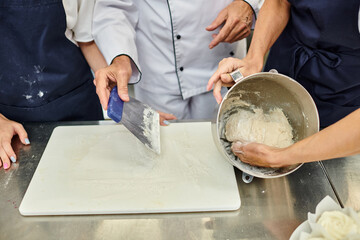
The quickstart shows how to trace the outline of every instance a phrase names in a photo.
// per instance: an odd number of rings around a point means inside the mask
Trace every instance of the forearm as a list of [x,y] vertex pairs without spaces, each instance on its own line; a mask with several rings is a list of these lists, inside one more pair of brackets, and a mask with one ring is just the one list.
[[265,55],[284,29],[288,22],[290,15],[290,4],[285,0],[266,0],[260,10],[258,18],[256,23],[254,32],[250,47],[248,52],[247,57],[251,58],[255,58],[263,60]]
[[341,120],[317,133],[289,147],[283,152],[287,159],[293,163],[308,162],[323,160],[348,156],[360,153],[360,108]]
[[84,56],[92,70],[95,72],[98,70],[107,66],[107,64],[104,57],[103,56],[94,41],[90,41],[92,42],[78,42],[78,44]]

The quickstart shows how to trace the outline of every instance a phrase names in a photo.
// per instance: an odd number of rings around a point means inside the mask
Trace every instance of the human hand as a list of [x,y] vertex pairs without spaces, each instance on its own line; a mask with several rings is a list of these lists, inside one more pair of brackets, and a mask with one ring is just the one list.
[[214,85],[213,94],[218,104],[222,101],[221,90],[221,86],[229,87],[235,84],[229,73],[233,72],[234,70],[239,69],[244,77],[248,76],[252,74],[260,72],[262,68],[263,64],[263,58],[251,58],[247,56],[241,60],[236,58],[228,57],[230,58],[225,58],[220,62],[216,71],[208,81],[207,90],[209,91]]
[[19,135],[20,141],[25,145],[31,144],[30,143],[27,134],[25,130],[22,125],[16,122],[10,120],[1,114],[0,115],[0,169],[3,165],[4,169],[6,169],[10,168],[11,161],[12,162],[16,162],[16,155],[13,150],[11,145],[11,141],[14,135]]
[[107,109],[110,93],[112,88],[117,85],[118,89],[118,94],[121,99],[125,102],[129,102],[128,87],[128,83],[132,74],[131,60],[128,56],[122,55],[123,56],[116,57],[113,61],[111,65],[105,68],[99,70],[95,72],[95,76],[94,83],[96,87],[96,91],[99,97],[102,106],[104,110],[108,110]]
[[240,40],[250,35],[253,17],[253,11],[251,7],[247,3],[242,0],[235,0],[221,11],[216,18],[206,29],[208,31],[213,31],[224,23],[224,25],[221,29],[218,34],[212,34],[213,39],[209,45],[210,50],[211,49],[218,45],[221,42],[225,42],[232,43],[236,41]]
[[158,112],[160,116],[160,125],[162,126],[166,126],[170,124],[168,121],[169,120],[176,120],[177,118],[172,114],[170,114],[158,111]]
[[285,156],[285,149],[272,147],[263,144],[255,143],[244,143],[240,141],[232,143],[231,149],[234,154],[243,162],[247,163],[254,166],[267,167],[275,168],[280,167],[291,165],[292,164],[286,161],[288,160]]

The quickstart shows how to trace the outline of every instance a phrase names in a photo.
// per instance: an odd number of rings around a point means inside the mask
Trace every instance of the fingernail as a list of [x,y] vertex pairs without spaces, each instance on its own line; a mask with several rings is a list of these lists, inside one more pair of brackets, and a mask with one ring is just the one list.
[[234,154],[244,154],[244,152],[240,150],[232,150]]
[[16,162],[16,158],[13,156],[11,156],[10,159],[14,164]]
[[8,169],[9,165],[6,163],[4,163],[4,169]]
[[238,140],[232,143],[234,144],[232,145],[241,146],[243,145],[243,141],[239,140]]
[[234,150],[241,148],[243,146],[242,142],[238,141],[237,142],[233,142],[231,147],[233,151]]
[[26,145],[30,144],[30,142],[28,138],[25,138],[25,141]]
[[166,125],[169,125],[171,123],[169,121],[165,120],[162,122]]
[[124,100],[129,100],[129,95],[127,94],[121,94],[121,98]]

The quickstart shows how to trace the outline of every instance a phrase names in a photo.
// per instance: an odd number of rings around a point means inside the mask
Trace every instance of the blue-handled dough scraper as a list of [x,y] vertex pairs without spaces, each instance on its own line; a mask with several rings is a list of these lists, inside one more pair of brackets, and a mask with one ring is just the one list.
[[123,102],[118,95],[116,86],[111,90],[108,106],[107,115],[116,122],[119,123],[120,122],[147,147],[158,154],[160,154],[160,132],[159,113],[147,105],[131,97],[129,102]]

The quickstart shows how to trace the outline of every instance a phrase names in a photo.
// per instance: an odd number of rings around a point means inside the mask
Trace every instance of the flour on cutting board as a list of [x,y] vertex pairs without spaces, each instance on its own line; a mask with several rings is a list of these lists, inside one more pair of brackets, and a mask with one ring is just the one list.
[[[77,175],[76,181],[72,184],[88,184],[89,181],[97,185],[99,184],[105,188],[116,188],[115,184],[122,182],[122,189],[131,189],[138,188],[137,191],[150,192],[160,195],[164,194],[172,188],[178,179],[184,180],[196,187],[207,183],[200,182],[204,175],[209,175],[209,171],[212,166],[206,163],[206,158],[200,157],[197,153],[200,147],[205,148],[209,147],[201,144],[194,145],[189,140],[191,137],[188,131],[182,131],[172,138],[165,138],[162,142],[162,153],[159,155],[150,150],[135,138],[131,137],[117,145],[116,148],[109,149],[109,142],[115,139],[119,139],[119,135],[123,134],[128,135],[127,130],[119,129],[119,132],[104,132],[102,136],[93,135],[89,138],[85,138],[80,135],[73,137],[78,138],[77,143],[69,153],[69,157],[74,158],[73,167],[74,172],[79,168],[83,168],[88,169],[81,174]],[[106,171],[105,178],[99,179],[97,164],[108,164],[109,168]],[[116,159],[118,155],[118,161],[106,163],[105,159]],[[96,197],[112,197],[99,195]],[[217,169],[212,169],[213,173]]]
[[174,123],[167,127],[160,128],[162,150],[160,155],[153,152],[146,147],[122,125],[83,126],[61,127],[55,129],[51,137],[21,204],[20,211],[23,215],[49,215],[123,213],[187,212],[202,211],[218,211],[239,209],[240,199],[233,167],[223,159],[212,140],[210,122],[206,123]]

